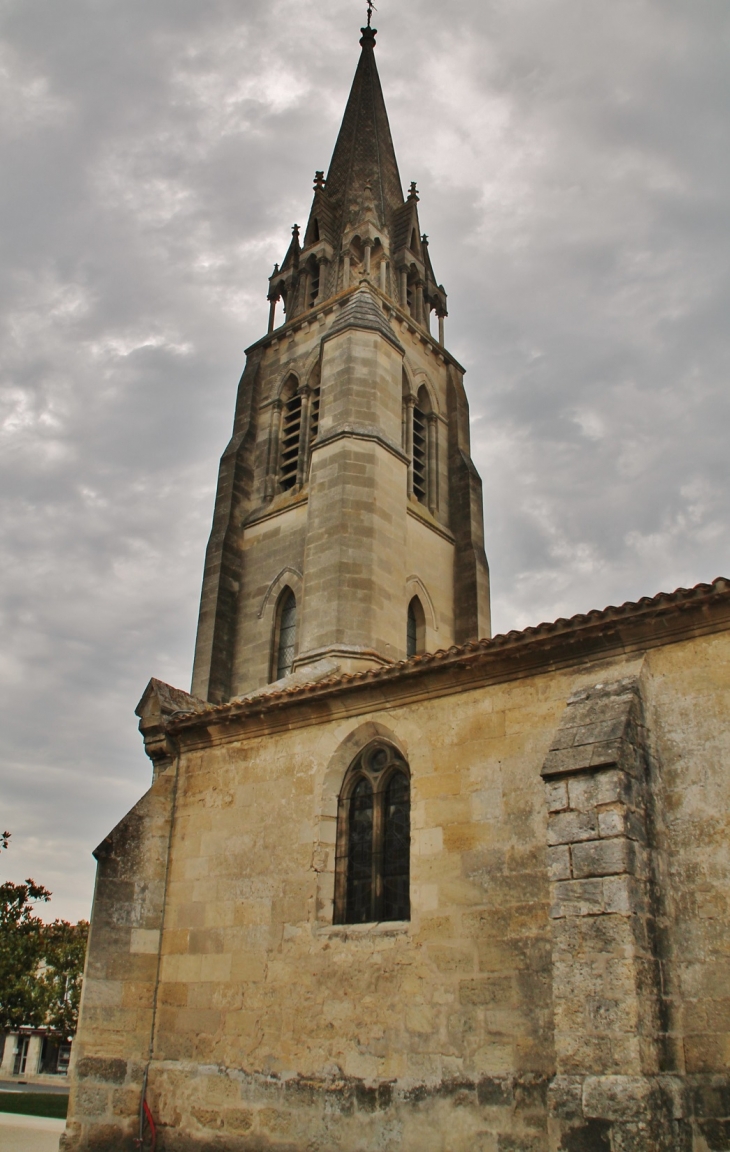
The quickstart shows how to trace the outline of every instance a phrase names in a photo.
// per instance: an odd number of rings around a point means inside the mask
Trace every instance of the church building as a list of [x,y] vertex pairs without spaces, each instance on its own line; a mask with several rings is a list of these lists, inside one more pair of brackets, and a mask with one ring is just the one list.
[[369,24],[328,173],[316,172],[311,216],[269,278],[269,331],[247,350],[230,443],[223,454],[204,576],[191,693],[151,680],[136,711],[154,775],[150,789],[101,844],[79,1030],[74,1047],[65,1152],[541,1152],[728,1152],[730,1142],[730,582],[725,579],[492,638],[480,479],[471,459],[464,369],[445,346],[447,295],[432,266],[415,183],[404,196],[375,59],[375,30]]

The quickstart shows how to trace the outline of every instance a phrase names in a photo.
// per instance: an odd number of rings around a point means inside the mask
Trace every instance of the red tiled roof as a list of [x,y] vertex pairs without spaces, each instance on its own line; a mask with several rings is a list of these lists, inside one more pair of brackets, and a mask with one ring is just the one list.
[[515,630],[487,639],[478,640],[410,658],[400,662],[355,673],[345,673],[325,679],[257,695],[251,698],[243,697],[218,705],[207,705],[195,713],[178,710],[169,723],[174,727],[186,727],[214,716],[226,717],[264,711],[268,708],[295,699],[305,699],[313,693],[398,679],[423,671],[451,666],[467,666],[485,656],[512,649],[524,649],[538,641],[567,634],[598,633],[617,622],[654,618],[711,604],[730,597],[730,579],[717,577],[711,584],[701,583],[690,589],[680,588],[671,593],[662,593],[624,604],[539,624],[519,631]]

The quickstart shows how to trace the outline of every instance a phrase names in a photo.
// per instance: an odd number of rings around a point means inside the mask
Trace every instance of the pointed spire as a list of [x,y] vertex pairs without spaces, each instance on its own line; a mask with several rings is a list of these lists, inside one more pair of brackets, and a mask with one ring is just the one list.
[[374,55],[376,29],[369,26],[362,29],[362,51],[328,173],[326,187],[334,217],[341,226],[351,202],[361,200],[366,184],[370,184],[377,212],[384,224],[390,225],[394,213],[403,203],[403,193],[384,100]]

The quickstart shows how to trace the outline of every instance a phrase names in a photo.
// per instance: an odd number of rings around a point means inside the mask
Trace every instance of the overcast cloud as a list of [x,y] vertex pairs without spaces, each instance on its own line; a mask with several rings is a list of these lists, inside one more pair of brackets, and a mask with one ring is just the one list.
[[[265,331],[267,275],[284,254],[293,222],[306,222],[314,169],[327,167],[357,59],[364,5],[351,0],[0,0],[2,44],[0,51],[0,560],[2,823],[14,833],[3,874],[18,881],[29,874],[55,891],[49,915],[88,916],[93,874],[92,849],[147,787],[150,774],[132,712],[150,676],[189,687],[200,582],[219,458],[229,434],[244,348]],[[726,0],[380,0],[378,59],[403,181],[417,180],[436,273],[449,291],[448,345],[468,369],[475,460],[483,478],[495,628],[502,631],[730,574],[728,550],[730,239],[730,11]]]

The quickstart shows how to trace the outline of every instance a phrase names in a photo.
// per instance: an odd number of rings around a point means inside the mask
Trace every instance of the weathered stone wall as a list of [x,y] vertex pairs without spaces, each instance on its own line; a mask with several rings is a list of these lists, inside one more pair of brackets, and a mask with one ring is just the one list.
[[150,790],[126,816],[95,852],[98,863],[89,943],[83,985],[82,1025],[73,1046],[70,1073],[71,1090],[66,1134],[61,1139],[61,1148],[115,1149],[134,1148],[145,1069],[150,1056],[159,969],[159,955],[176,776],[174,764],[158,774]]
[[[565,643],[573,658],[526,668],[505,650],[498,669],[468,686],[458,668],[418,682],[409,673],[385,691],[376,680],[259,712],[221,713],[172,729],[180,750],[149,1096],[163,1149],[451,1152],[639,1152],[719,1152],[730,1147],[724,994],[730,927],[726,904],[730,632],[718,632],[654,646],[610,656],[577,635]],[[389,736],[406,755],[413,775],[411,922],[350,928],[330,924],[336,796],[348,762],[374,735]],[[106,1071],[136,1086],[150,1021],[148,1006],[124,1018],[124,1033],[111,1033],[93,998],[140,997],[138,976],[126,973],[128,943],[94,936],[89,961],[101,982],[86,989],[80,1044],[88,1058],[124,1060],[124,1066],[91,1065],[95,1092],[74,1096],[68,1149],[98,1149],[111,1125],[130,1131],[139,1100],[102,1087]],[[710,1036],[699,1066],[700,1035]]]

